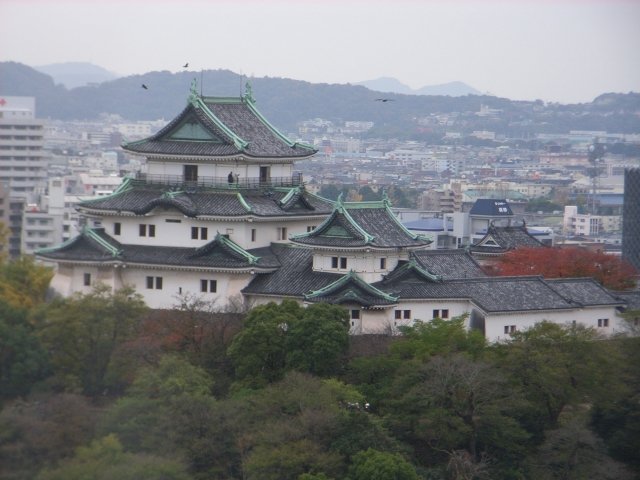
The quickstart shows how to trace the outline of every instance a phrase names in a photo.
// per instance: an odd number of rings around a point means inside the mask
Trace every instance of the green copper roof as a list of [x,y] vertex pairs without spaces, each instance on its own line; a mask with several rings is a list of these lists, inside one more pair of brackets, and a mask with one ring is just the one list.
[[[374,287],[363,280],[352,270],[351,271],[334,282],[321,289],[314,291],[312,291],[304,295],[305,300],[309,300],[328,295],[339,290],[352,282],[371,296],[379,298],[392,303],[397,302],[398,298],[382,291]],[[345,295],[349,295],[356,299],[357,295],[354,291],[349,292],[345,292]]]
[[249,212],[252,212],[252,208],[246,201],[240,192],[237,192],[237,197],[242,206]]
[[215,241],[227,247],[233,251],[246,259],[251,264],[255,264],[259,261],[260,257],[257,257],[249,253],[237,244],[224,235],[217,233]]

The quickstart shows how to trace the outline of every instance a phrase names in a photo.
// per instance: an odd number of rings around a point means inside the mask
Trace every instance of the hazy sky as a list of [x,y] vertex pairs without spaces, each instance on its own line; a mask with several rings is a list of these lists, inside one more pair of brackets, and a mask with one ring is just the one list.
[[139,74],[157,70],[180,71],[186,61],[190,70],[225,68],[248,76],[285,77],[317,83],[350,83],[389,75],[414,88],[460,80],[483,92],[513,99],[538,99],[566,103],[590,101],[602,92],[640,92],[640,0],[448,0],[281,0],[277,1],[153,0],[0,0],[0,61],[16,61],[32,66],[71,61],[91,62],[121,75]]

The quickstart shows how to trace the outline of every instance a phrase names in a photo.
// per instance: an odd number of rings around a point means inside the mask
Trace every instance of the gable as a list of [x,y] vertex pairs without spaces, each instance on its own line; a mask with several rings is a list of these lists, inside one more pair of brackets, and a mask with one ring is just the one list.
[[179,124],[164,137],[168,140],[185,141],[204,141],[212,143],[225,143],[224,141],[212,133],[207,129],[198,121],[194,118],[188,118]]

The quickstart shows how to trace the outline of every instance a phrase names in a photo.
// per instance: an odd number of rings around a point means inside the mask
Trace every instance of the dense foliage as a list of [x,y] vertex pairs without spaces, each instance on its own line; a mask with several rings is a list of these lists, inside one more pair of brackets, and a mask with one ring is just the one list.
[[[481,334],[465,329],[465,318],[439,319],[404,329],[403,335],[360,337],[357,343],[348,336],[348,317],[340,306],[316,304],[304,308],[292,301],[262,305],[231,317],[194,298],[162,314],[147,311],[139,297],[127,289],[113,293],[100,286],[90,293],[48,303],[40,295],[16,304],[10,289],[0,290],[0,479],[173,479],[242,480],[542,479],[631,479],[640,474],[638,459],[640,374],[637,368],[640,338],[632,336],[603,340],[591,329],[542,323],[499,344],[487,344]],[[20,275],[1,277],[12,287],[40,271],[34,264],[22,264]]]

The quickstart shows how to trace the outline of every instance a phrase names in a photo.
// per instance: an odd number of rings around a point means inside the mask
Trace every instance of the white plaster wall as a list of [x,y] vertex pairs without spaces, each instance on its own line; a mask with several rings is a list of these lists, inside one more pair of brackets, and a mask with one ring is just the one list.
[[[223,308],[231,299],[240,295],[240,290],[248,284],[253,277],[248,273],[244,274],[233,274],[218,272],[205,272],[183,271],[156,269],[141,269],[128,267],[124,271],[123,280],[126,284],[131,286],[144,297],[145,301],[150,308],[171,308],[178,304],[182,295],[196,295],[205,300],[215,302],[216,307]],[[200,291],[200,280],[217,280],[217,291],[213,293],[204,293]],[[146,283],[146,276],[163,277],[162,289],[148,289]]]
[[[588,307],[588,308],[563,311],[518,312],[511,314],[490,314],[485,317],[485,334],[488,341],[496,341],[510,339],[510,335],[505,335],[504,330],[505,326],[515,325],[517,331],[522,331],[532,327],[537,323],[547,321],[563,325],[571,324],[574,320],[579,324],[594,328],[604,335],[609,335],[622,332],[624,329],[615,307]],[[598,319],[605,319],[609,319],[609,327],[598,327]]]
[[[189,218],[177,213],[161,213],[156,215],[129,217],[103,217],[102,222],[105,232],[123,244],[165,246],[197,248],[213,240],[218,232],[226,235],[237,244],[246,249],[257,248],[269,246],[271,242],[282,241],[277,239],[278,227],[287,227],[287,237],[306,232],[308,226],[318,226],[321,222],[322,218],[305,220],[291,219],[275,220],[267,222],[234,221],[213,221]],[[155,237],[139,236],[139,224],[155,225]],[[207,227],[207,240],[191,238],[191,227]],[[114,225],[118,221],[121,225],[121,235],[114,235]],[[256,228],[256,242],[251,242],[251,231]],[[167,222],[167,219],[175,221]]]
[[[330,272],[347,273],[352,269],[362,278],[368,282],[373,282],[381,280],[383,275],[387,274],[395,268],[400,260],[406,260],[408,255],[399,255],[396,253],[384,254],[379,252],[369,253],[360,252],[356,253],[336,252],[321,252],[313,254],[313,270]],[[332,268],[332,257],[347,258],[347,269],[339,269]],[[386,268],[381,270],[380,266],[380,258],[386,258]]]

